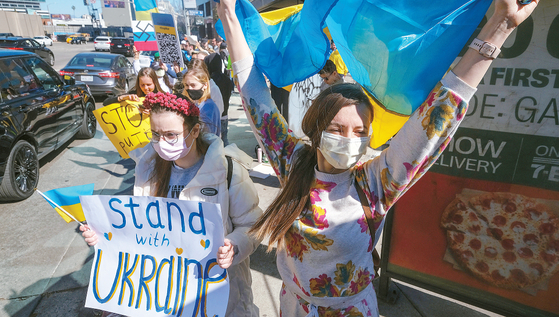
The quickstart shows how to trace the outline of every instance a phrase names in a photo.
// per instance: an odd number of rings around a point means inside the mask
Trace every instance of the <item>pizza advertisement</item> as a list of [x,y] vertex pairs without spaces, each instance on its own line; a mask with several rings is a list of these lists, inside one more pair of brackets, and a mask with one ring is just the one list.
[[528,316],[559,316],[559,16],[559,7],[549,2],[542,2],[529,20],[520,26],[502,48],[502,53],[486,74],[469,106],[467,117],[440,158],[425,176],[396,203],[388,236],[389,252],[387,272],[419,281],[421,285],[431,285],[442,293],[459,294],[459,299],[501,312],[510,311],[511,315]]

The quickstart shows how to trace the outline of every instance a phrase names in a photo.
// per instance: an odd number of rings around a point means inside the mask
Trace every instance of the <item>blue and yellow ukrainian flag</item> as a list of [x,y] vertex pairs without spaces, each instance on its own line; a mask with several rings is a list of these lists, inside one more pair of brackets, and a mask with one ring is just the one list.
[[[65,210],[72,215],[79,221],[81,222],[85,221],[85,217],[83,211],[80,201],[79,196],[92,195],[94,190],[94,184],[83,185],[63,188],[55,189],[42,193]],[[47,200],[49,203],[67,223],[73,221],[73,220],[53,204]]]
[[[412,0],[306,0],[302,8],[297,6],[284,10],[260,15],[248,0],[237,0],[236,13],[250,48],[254,55],[256,64],[275,86],[284,87],[314,75],[323,67],[329,57],[329,41],[323,30],[327,27],[345,64],[354,80],[361,84],[374,100],[375,112],[371,145],[377,147],[383,144],[401,128],[411,114],[418,108],[448,69],[481,21],[492,0],[450,0],[429,2]],[[216,25],[219,34],[223,37],[222,25]],[[264,15],[275,15],[275,19],[265,18]]]
[[134,2],[136,13],[136,20],[140,20],[143,21],[147,20],[151,20],[151,13],[158,13],[158,11],[157,4],[155,0],[134,0]]

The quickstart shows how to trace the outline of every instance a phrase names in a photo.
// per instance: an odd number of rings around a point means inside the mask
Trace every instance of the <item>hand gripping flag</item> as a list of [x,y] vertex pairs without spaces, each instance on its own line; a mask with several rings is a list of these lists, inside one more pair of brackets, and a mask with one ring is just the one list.
[[[271,21],[262,18],[248,0],[237,0],[236,13],[250,48],[254,54],[256,64],[275,86],[282,87],[300,81],[318,72],[324,65],[329,55],[329,42],[322,29],[327,27],[350,74],[370,95],[376,110],[373,125],[372,147],[380,146],[397,132],[414,110],[418,108],[447,70],[482,19],[492,0],[451,0],[426,3],[412,0],[307,0],[301,9],[284,11],[284,17]],[[216,28],[223,37],[222,25],[218,24]]]
[[55,189],[42,193],[38,191],[49,203],[67,223],[74,221],[71,217],[65,214],[58,206],[62,208],[73,216],[77,220],[81,222],[85,221],[85,218],[80,201],[79,196],[92,195],[94,190],[94,183],[90,184],[63,188]]

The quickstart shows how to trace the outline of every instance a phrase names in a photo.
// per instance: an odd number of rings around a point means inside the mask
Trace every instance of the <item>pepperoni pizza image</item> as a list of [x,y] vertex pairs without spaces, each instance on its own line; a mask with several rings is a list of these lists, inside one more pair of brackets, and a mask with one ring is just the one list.
[[441,226],[445,229],[449,248],[453,256],[460,266],[478,278],[494,286],[509,289],[519,289],[537,284],[549,278],[559,270],[559,218],[545,205],[531,198],[517,194],[495,192],[483,194],[466,199],[457,197],[446,207],[441,219]]

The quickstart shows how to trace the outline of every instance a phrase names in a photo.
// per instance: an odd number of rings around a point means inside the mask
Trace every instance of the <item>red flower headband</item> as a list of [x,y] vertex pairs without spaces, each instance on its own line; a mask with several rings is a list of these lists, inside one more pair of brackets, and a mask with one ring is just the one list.
[[199,116],[200,112],[199,108],[193,103],[187,100],[181,98],[177,98],[177,96],[170,93],[166,93],[160,92],[156,93],[150,92],[145,97],[143,103],[144,109],[151,110],[154,105],[158,105],[161,107],[165,107],[179,112],[187,116]]

